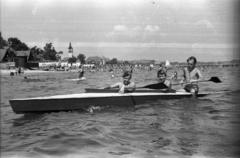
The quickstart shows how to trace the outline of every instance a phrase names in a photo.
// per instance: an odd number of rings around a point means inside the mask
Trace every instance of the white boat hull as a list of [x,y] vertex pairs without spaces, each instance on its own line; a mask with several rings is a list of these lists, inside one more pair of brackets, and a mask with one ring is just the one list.
[[[67,111],[80,110],[89,108],[91,106],[132,106],[145,103],[151,101],[155,101],[161,99],[176,99],[187,98],[191,97],[191,94],[186,92],[165,93],[161,93],[127,93],[123,94],[115,93],[82,93],[78,94],[60,95],[45,97],[25,98],[17,99],[13,99],[9,100],[13,111],[16,113],[39,113],[48,112]],[[198,97],[203,97],[209,94],[203,93],[204,94],[198,94],[197,98]]]

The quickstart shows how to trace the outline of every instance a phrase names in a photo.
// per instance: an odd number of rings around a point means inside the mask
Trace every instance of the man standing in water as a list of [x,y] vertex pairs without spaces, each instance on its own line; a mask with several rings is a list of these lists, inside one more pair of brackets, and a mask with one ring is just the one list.
[[78,79],[85,79],[85,77],[83,77],[84,73],[84,70],[83,70],[81,65],[80,65],[76,73],[75,72],[75,76],[78,72],[79,74]]
[[125,71],[123,75],[122,74],[123,82],[119,82],[104,88],[105,89],[116,88],[117,86],[120,90],[119,89],[119,93],[123,94],[125,90],[126,89],[131,91],[135,90],[136,86],[134,82],[130,82],[132,75],[133,74],[129,71]]
[[197,92],[198,94],[199,88],[197,84],[197,82],[202,80],[203,78],[203,77],[199,69],[195,67],[195,66],[197,62],[196,58],[192,56],[188,58],[187,61],[188,66],[183,69],[183,78],[180,82],[180,84],[183,84],[184,81],[186,81],[186,86],[185,84],[184,90],[187,92],[189,92],[193,95],[191,96],[196,96]]

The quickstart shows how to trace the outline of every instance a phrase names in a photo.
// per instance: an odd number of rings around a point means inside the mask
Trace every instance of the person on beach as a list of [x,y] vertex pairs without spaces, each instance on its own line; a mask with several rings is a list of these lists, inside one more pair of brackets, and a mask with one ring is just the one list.
[[21,75],[22,71],[21,72],[21,67],[19,67],[18,70],[18,74]]
[[170,79],[178,79],[178,73],[175,71],[173,75],[173,76],[170,77]]
[[10,71],[10,67],[7,63],[6,67],[8,71]]
[[24,74],[24,69],[25,68],[21,67],[21,73]]
[[162,71],[158,71],[158,76],[157,74],[158,80],[158,82],[161,83],[165,84],[168,88],[166,89],[161,89],[161,91],[166,91],[166,92],[171,90],[172,89],[172,85],[171,81],[166,79],[167,75],[165,71],[163,69]]
[[19,74],[18,73],[18,68],[16,67],[15,71],[15,75]]
[[102,88],[105,89],[116,88],[118,87],[119,89],[119,93],[122,94],[126,91],[124,90],[133,91],[134,91],[136,87],[136,84],[134,82],[130,82],[130,81],[132,77],[132,73],[129,71],[125,71],[123,75],[122,74],[123,82],[118,82],[114,84],[107,87]]
[[186,86],[185,84],[184,90],[187,92],[189,92],[193,95],[191,96],[196,96],[199,90],[199,88],[197,84],[197,81],[201,81],[203,78],[201,71],[197,68],[195,67],[197,62],[196,58],[193,56],[192,56],[188,58],[187,61],[188,66],[184,68],[183,69],[183,78],[180,82],[180,84],[183,84],[185,80]]

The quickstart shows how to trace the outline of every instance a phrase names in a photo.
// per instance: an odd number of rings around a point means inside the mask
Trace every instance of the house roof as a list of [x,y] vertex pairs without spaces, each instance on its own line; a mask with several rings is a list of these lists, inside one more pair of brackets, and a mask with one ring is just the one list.
[[149,64],[153,62],[150,60],[140,60],[139,63],[142,64]]
[[164,62],[159,61],[155,61],[154,64],[160,64]]
[[30,50],[28,51],[16,51],[17,53],[18,58],[20,56],[27,56],[27,60],[29,58],[30,54]]
[[69,57],[66,57],[62,59],[61,62],[68,62]]
[[2,61],[2,60],[5,55],[7,51],[6,49],[0,49],[0,61]]
[[93,57],[89,57],[85,60],[88,61],[102,61],[103,59],[101,57],[97,56],[91,56]]

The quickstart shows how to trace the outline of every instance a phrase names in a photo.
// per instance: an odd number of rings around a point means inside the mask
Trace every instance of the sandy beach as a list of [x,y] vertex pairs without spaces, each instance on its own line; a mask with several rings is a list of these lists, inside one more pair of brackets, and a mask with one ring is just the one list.
[[[66,72],[66,73],[70,71],[50,71],[36,70],[26,70],[25,69],[24,74],[39,73],[62,73]],[[12,70],[1,69],[1,71],[0,69],[1,75],[10,75],[11,72],[14,72],[15,74],[15,70],[14,69]],[[70,72],[74,72],[77,70],[73,70]]]
[[[54,71],[50,71],[36,70],[25,70],[24,73],[37,73],[48,72],[52,72]],[[0,70],[1,74],[11,74],[9,73],[14,72],[15,74],[15,70],[13,69],[14,70],[9,70],[3,69],[5,70]]]

